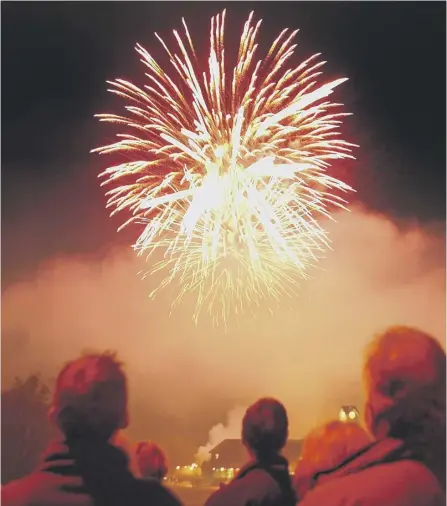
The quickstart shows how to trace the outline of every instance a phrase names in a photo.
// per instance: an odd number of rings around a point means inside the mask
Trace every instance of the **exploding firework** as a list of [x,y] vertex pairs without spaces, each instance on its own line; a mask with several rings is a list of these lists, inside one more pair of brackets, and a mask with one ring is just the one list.
[[112,188],[107,194],[113,213],[127,209],[132,217],[121,226],[138,223],[144,228],[134,247],[138,254],[150,257],[159,250],[163,260],[153,261],[146,274],[162,271],[166,275],[151,295],[175,281],[179,290],[173,306],[188,292],[196,293],[195,322],[202,309],[207,309],[215,321],[225,320],[232,311],[236,313],[264,298],[278,299],[299,285],[309,268],[329,246],[329,239],[317,219],[329,217],[332,206],[344,207],[346,201],[339,196],[352,188],[327,174],[331,160],[350,158],[353,145],[339,138],[338,128],[345,113],[337,112],[342,104],[332,103],[326,99],[345,78],[318,85],[322,63],[316,54],[295,68],[286,66],[296,47],[292,41],[297,32],[282,31],[264,58],[256,61],[257,37],[261,21],[254,25],[252,12],[242,32],[236,65],[230,73],[226,72],[224,42],[225,11],[211,20],[209,61],[205,73],[201,70],[191,37],[184,19],[185,38],[174,31],[179,53],[172,52],[156,33],[176,73],[176,77],[170,76],[141,45],[135,47],[147,71],[148,84],[141,88],[121,79],[109,83],[112,92],[128,101],[126,117],[102,113],[99,120],[125,126],[126,130],[115,143],[93,150],[100,153],[118,153],[126,156],[124,163],[108,168],[101,175]]

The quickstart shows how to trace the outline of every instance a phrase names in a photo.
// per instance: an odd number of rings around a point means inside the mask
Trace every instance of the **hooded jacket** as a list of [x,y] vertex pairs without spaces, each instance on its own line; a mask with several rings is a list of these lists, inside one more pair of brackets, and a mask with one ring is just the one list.
[[108,443],[88,440],[69,445],[65,442],[61,443],[52,443],[45,453],[39,467],[28,476],[5,485],[1,490],[2,505],[7,506],[135,506],[143,505],[164,506],[180,506],[180,502],[158,483],[144,481],[135,479],[128,469],[128,458],[118,449]]
[[290,479],[288,463],[286,459],[281,456],[277,456],[269,462],[252,462],[243,467],[232,482],[215,492],[206,502],[206,506],[294,506],[296,502],[295,494]]
[[411,452],[406,449],[403,441],[389,438],[373,443],[345,461],[336,468],[321,472],[314,477],[314,486],[299,503],[300,506],[440,506],[445,506],[446,502],[445,494],[434,474],[423,464],[413,459]]

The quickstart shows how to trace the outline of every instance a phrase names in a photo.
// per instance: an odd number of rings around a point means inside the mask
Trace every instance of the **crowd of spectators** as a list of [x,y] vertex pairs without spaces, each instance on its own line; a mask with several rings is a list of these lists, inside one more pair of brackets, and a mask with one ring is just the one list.
[[[446,502],[446,354],[439,342],[422,331],[407,327],[393,327],[373,338],[366,351],[363,367],[364,403],[364,424],[334,420],[314,429],[305,437],[301,455],[292,478],[288,461],[280,454],[287,441],[289,426],[286,408],[275,398],[262,398],[248,408],[243,419],[241,439],[247,450],[247,463],[229,483],[212,493],[206,502],[206,506],[385,506],[444,506]],[[141,442],[131,446],[121,432],[129,423],[127,379],[121,365],[114,354],[91,354],[68,363],[58,375],[49,416],[61,435],[46,450],[37,469],[29,475],[2,487],[1,496],[3,506],[180,506],[181,501],[163,482],[169,469],[163,452],[154,442]]]

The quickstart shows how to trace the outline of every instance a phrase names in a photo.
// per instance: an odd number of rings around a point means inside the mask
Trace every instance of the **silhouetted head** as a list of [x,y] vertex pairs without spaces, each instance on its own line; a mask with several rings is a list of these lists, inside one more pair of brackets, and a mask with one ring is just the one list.
[[116,430],[126,427],[128,422],[127,409],[127,380],[120,363],[116,359],[115,354],[93,354],[84,356],[67,364],[60,373],[57,379],[50,415],[53,420],[69,440],[73,440],[84,437],[91,437],[108,440]]
[[288,419],[285,407],[277,400],[270,398],[264,398],[259,400],[247,409],[242,424],[242,441],[251,454],[261,460],[268,459],[279,453],[286,443],[288,435]]
[[343,422],[338,420],[334,420],[327,423],[314,429],[306,436],[304,440],[300,458],[295,469],[294,484],[298,498],[302,499],[307,492],[314,486],[314,478],[319,473],[333,469],[344,462],[348,458],[367,446],[372,442],[371,438],[363,428],[358,424],[354,422]]
[[443,461],[443,479],[445,483],[446,380],[446,354],[439,342],[426,333],[410,327],[392,327],[373,339],[367,350],[363,373],[366,398],[365,409],[365,421],[371,433],[378,439],[388,436],[404,440],[409,448],[414,451],[419,458],[433,468]]
[[136,455],[136,460],[140,475],[145,478],[153,478],[161,480],[165,477],[168,472],[167,461],[164,453],[159,446],[151,442],[141,442],[136,445],[135,453]]

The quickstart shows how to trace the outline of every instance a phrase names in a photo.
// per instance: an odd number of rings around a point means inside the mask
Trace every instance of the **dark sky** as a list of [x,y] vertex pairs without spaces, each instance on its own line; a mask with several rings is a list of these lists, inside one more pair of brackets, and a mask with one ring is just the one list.
[[92,118],[98,112],[119,112],[122,103],[107,94],[105,80],[120,77],[140,80],[143,70],[133,47],[138,41],[156,56],[163,53],[152,32],[169,39],[171,29],[180,28],[183,15],[196,39],[206,41],[210,16],[227,7],[227,41],[237,40],[250,9],[264,20],[261,41],[266,44],[284,28],[299,28],[296,62],[320,51],[327,62],[326,77],[347,76],[351,80],[340,89],[338,96],[354,114],[345,128],[351,140],[362,145],[356,153],[358,161],[345,167],[347,180],[358,190],[357,199],[369,208],[399,219],[424,221],[445,220],[445,2],[274,2],[231,3],[209,2],[81,2],[2,2],[2,250],[3,288],[18,278],[32,275],[39,264],[64,253],[103,255],[111,245],[129,242],[129,237],[115,232],[120,222],[109,219],[104,206],[105,200],[96,178],[104,162],[88,152],[109,139],[103,127]]

